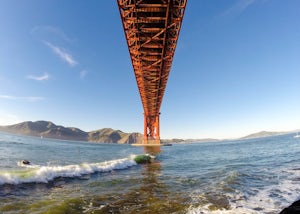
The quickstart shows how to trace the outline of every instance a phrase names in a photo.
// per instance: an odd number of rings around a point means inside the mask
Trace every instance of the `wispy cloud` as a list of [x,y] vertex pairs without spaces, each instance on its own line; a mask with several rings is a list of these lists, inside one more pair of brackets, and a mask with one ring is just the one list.
[[69,43],[76,41],[65,34],[67,33],[64,32],[64,31],[57,27],[46,25],[39,25],[41,26],[36,26],[31,29],[31,34],[41,39],[42,38],[44,39],[50,37],[55,37],[59,39],[63,40]]
[[54,45],[49,42],[44,41],[45,44],[58,56],[64,61],[70,65],[70,66],[74,66],[78,64],[74,59],[72,55],[68,53],[65,49]]
[[22,98],[32,102],[45,100],[45,98],[44,97],[30,96],[28,97],[26,97]]
[[46,99],[44,97],[32,96],[21,97],[17,96],[5,95],[0,95],[0,99],[13,100],[23,100],[31,102],[39,101],[44,100]]
[[88,72],[85,70],[81,70],[80,73],[80,78],[83,79],[84,79]]
[[221,16],[237,16],[239,15],[244,11],[250,6],[256,2],[258,0],[237,0],[235,4],[234,4],[229,8],[222,13]]
[[7,99],[12,100],[16,98],[14,96],[6,95],[0,95],[0,99]]
[[44,81],[49,79],[49,77],[48,73],[44,73],[42,76],[38,76],[30,75],[26,77],[29,79],[30,79],[38,81]]

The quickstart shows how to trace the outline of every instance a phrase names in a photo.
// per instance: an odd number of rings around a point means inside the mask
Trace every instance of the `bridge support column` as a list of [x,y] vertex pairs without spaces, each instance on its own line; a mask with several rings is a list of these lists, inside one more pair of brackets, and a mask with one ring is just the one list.
[[148,115],[144,113],[144,144],[160,144],[160,134],[159,117],[160,113],[157,115]]

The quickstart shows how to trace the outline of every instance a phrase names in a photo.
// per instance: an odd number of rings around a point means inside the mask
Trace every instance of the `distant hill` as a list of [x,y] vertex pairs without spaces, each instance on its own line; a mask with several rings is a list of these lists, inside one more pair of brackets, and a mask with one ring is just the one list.
[[89,132],[85,132],[77,128],[60,126],[48,121],[38,121],[34,122],[30,121],[19,123],[14,125],[4,126],[0,126],[0,131],[12,133],[16,134],[32,136],[58,139],[80,141],[98,142],[105,143],[113,143],[128,144],[139,143],[143,140],[143,135],[139,133],[125,133],[119,130],[115,130],[108,128],[101,129],[94,131]]
[[254,133],[241,138],[239,139],[246,139],[257,138],[266,137],[280,135],[289,133],[287,132],[274,132],[263,131],[255,133]]
[[105,129],[101,129],[94,131],[88,132],[88,136],[87,141],[94,142],[116,143],[125,144],[141,143],[143,139],[143,135],[139,133],[125,133],[119,130],[114,130],[110,128],[103,128]]
[[[110,128],[105,128],[89,132],[86,132],[77,128],[71,127],[66,127],[55,124],[49,121],[37,121],[35,122],[29,121],[18,123],[18,124],[6,126],[0,126],[0,131],[5,132],[16,134],[32,136],[57,139],[79,141],[97,142],[104,143],[111,143],[128,144],[141,143],[143,140],[143,135],[139,133],[125,133],[119,130],[115,130]],[[217,142],[222,140],[208,138],[206,139],[162,139],[161,142],[164,143],[182,143],[205,142]],[[254,133],[238,139],[246,139],[266,137],[285,134],[290,133],[291,132],[274,132],[263,131]]]

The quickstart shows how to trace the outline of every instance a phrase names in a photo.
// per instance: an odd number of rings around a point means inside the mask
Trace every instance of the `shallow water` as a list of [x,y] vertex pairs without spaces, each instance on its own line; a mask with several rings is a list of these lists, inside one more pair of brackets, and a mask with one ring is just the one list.
[[[102,144],[53,140],[17,136],[0,133],[0,213],[270,213],[279,213],[281,209],[290,204],[300,196],[300,139],[289,135],[248,140],[230,141],[211,143],[178,144],[170,147],[162,147],[154,163],[146,165],[137,165],[133,160],[133,156],[144,152],[143,148],[126,145]],[[31,166],[26,166],[19,162],[24,159],[31,160]]]

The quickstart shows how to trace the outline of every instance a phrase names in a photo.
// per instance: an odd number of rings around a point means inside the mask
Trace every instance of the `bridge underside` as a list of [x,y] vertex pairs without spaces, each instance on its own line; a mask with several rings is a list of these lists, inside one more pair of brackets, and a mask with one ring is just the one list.
[[159,121],[160,109],[168,78],[171,67],[185,9],[187,0],[117,0],[125,34],[136,79],[144,110],[144,143],[160,143],[160,132]]

